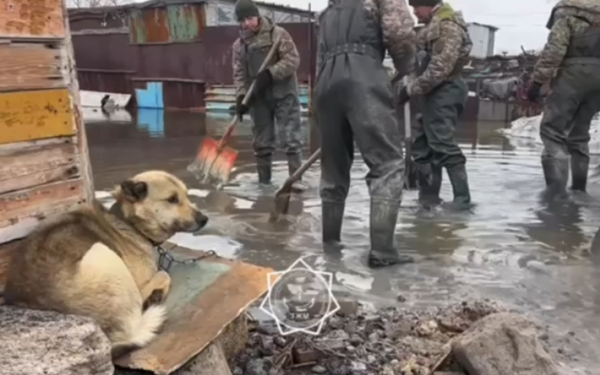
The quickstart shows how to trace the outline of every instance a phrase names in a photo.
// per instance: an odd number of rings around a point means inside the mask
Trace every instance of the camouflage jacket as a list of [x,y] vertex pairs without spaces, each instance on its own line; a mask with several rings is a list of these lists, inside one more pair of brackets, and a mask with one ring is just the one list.
[[457,12],[447,3],[442,3],[434,12],[431,20],[417,32],[417,49],[419,54],[426,52],[431,54],[431,59],[425,71],[420,76],[412,75],[408,87],[409,96],[425,95],[449,78],[452,73],[467,62],[472,48],[472,43],[468,34],[467,27],[461,13]]
[[[378,21],[382,33],[383,43],[392,59],[395,70],[402,76],[411,72],[413,68],[413,63],[415,51],[415,42],[414,21],[411,15],[406,0],[363,0],[365,10],[373,19]],[[329,0],[330,5],[338,1],[344,0]],[[318,15],[317,20],[321,17],[322,12]],[[317,61],[317,67],[321,64]]]
[[550,31],[547,42],[535,66],[533,76],[533,81],[543,84],[551,80],[555,75],[558,68],[562,63],[567,52],[572,36],[584,32],[591,25],[600,25],[600,1],[596,0],[562,0],[554,7],[548,22],[547,27]]
[[236,91],[236,95],[246,95],[246,86],[254,77],[249,76],[244,59],[244,49],[246,45],[250,46],[254,43],[260,42],[265,38],[272,38],[274,42],[281,35],[281,40],[276,55],[279,56],[279,60],[268,68],[272,75],[274,82],[288,77],[296,72],[300,64],[300,57],[295,44],[291,36],[286,30],[279,26],[274,24],[268,17],[261,17],[261,25],[258,33],[251,33],[240,30],[240,37],[233,43],[232,50],[232,57],[233,79]]

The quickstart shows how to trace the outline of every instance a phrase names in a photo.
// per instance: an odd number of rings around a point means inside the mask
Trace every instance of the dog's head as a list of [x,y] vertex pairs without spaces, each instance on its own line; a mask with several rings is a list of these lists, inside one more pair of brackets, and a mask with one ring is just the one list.
[[171,174],[161,171],[148,171],[139,174],[121,183],[115,190],[113,194],[119,204],[125,220],[134,226],[147,237],[158,243],[163,242],[178,232],[197,232],[207,224],[208,218],[188,199],[187,188],[183,182]]

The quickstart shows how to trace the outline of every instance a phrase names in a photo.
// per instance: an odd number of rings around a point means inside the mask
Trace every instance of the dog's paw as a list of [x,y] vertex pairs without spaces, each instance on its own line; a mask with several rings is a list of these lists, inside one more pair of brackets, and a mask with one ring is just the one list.
[[164,291],[161,289],[155,289],[146,300],[143,305],[143,309],[144,311],[149,307],[153,305],[157,305],[162,303],[164,300]]

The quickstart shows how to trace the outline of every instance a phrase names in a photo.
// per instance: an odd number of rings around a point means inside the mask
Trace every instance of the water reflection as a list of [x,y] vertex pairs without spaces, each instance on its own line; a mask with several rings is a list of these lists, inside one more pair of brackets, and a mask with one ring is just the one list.
[[[364,178],[368,169],[357,153],[351,172],[351,185],[344,218],[342,239],[346,247],[338,253],[324,253],[321,244],[321,211],[318,190],[320,173],[319,162],[309,169],[303,178],[310,188],[300,196],[295,196],[292,212],[287,221],[274,225],[267,222],[275,189],[287,178],[287,166],[281,153],[276,154],[273,172],[274,188],[262,188],[257,185],[249,119],[236,127],[230,145],[239,151],[231,185],[221,194],[202,192],[192,197],[211,220],[201,236],[180,239],[189,247],[215,250],[220,254],[279,270],[288,267],[301,255],[309,256],[308,262],[320,270],[333,273],[336,292],[372,302],[395,301],[400,294],[408,305],[429,305],[470,296],[497,298],[544,315],[555,323],[589,332],[585,346],[591,360],[600,357],[600,327],[594,311],[600,305],[598,278],[590,264],[586,249],[600,226],[600,189],[596,186],[600,177],[593,173],[599,161],[597,156],[592,157],[588,199],[573,198],[570,203],[545,206],[537,199],[544,186],[538,145],[507,139],[496,133],[506,124],[496,123],[460,124],[458,140],[467,158],[467,167],[472,198],[477,205],[471,213],[454,213],[438,210],[431,212],[419,210],[416,191],[405,191],[396,232],[396,240],[400,249],[416,256],[418,263],[374,271],[366,266],[369,246],[369,197]],[[232,119],[227,115],[216,116],[194,113],[148,110],[133,115],[132,123],[91,121],[86,125],[96,189],[104,190],[144,169],[165,169],[180,177],[193,189],[203,189],[187,169],[187,165],[193,160],[204,137],[220,138]],[[446,201],[452,200],[452,189],[445,171],[440,196]],[[308,141],[308,126],[304,126],[304,137]]]

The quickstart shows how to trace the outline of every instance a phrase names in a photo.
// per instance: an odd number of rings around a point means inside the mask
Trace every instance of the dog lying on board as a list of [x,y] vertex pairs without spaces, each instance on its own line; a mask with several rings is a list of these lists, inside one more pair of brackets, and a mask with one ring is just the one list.
[[109,211],[96,200],[90,205],[46,220],[27,237],[15,252],[10,264],[4,297],[7,304],[41,310],[52,310],[68,314],[88,316],[95,319],[112,343],[113,359],[135,348],[144,347],[154,338],[166,319],[164,303],[170,288],[170,278],[167,272],[159,271],[154,253],[154,246],[165,241],[178,232],[197,232],[205,226],[208,220],[188,199],[187,188],[183,182],[172,175],[162,171],[146,171],[123,182],[112,192],[116,201]]

